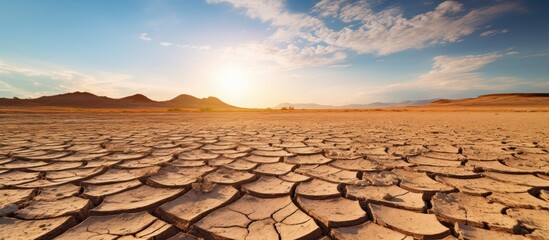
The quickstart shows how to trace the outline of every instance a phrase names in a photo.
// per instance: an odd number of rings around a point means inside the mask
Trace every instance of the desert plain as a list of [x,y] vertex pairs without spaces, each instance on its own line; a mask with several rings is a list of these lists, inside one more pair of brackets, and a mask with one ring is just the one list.
[[348,111],[252,111],[248,112],[66,113],[0,113],[0,239],[324,239],[549,239],[549,112],[479,111]]

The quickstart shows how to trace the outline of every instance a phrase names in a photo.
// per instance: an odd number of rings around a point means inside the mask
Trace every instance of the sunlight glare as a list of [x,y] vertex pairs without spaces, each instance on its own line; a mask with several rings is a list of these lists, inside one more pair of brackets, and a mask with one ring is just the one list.
[[250,78],[250,74],[243,68],[239,66],[228,66],[220,72],[217,78],[218,87],[223,91],[223,93],[234,97],[235,96],[240,95],[245,93],[249,90]]

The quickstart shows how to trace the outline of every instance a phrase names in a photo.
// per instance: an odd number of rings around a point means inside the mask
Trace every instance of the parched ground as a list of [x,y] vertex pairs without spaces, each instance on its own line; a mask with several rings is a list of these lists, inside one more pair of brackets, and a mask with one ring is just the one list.
[[280,112],[189,112],[183,113],[78,113],[0,114],[0,239],[347,239],[549,239],[549,113],[543,112]]

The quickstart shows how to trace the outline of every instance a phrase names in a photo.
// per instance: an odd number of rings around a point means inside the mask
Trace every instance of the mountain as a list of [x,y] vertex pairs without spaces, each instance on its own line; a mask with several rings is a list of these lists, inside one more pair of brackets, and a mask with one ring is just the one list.
[[121,100],[133,102],[144,103],[150,103],[154,102],[154,101],[145,96],[141,94],[136,94],[134,95],[125,97],[120,99]]
[[473,107],[477,106],[482,107],[549,107],[549,93],[501,93],[499,94],[495,94],[481,95],[475,98],[469,98],[452,100],[448,99],[440,99],[429,104],[426,106],[433,107],[450,107],[454,106],[469,107]]
[[292,103],[284,102],[286,103],[282,103],[272,108],[277,109],[286,108],[290,107],[294,107],[297,109],[333,109],[337,108],[337,106],[327,105],[323,105],[312,103]]
[[0,98],[0,106],[15,107],[60,107],[83,108],[190,108],[233,109],[237,109],[237,107],[227,104],[217,98],[213,97],[204,98],[200,99],[190,95],[182,94],[170,100],[164,101],[155,101],[141,94],[137,94],[118,99],[95,95],[87,92],[75,92],[49,96],[45,96],[33,99],[21,99],[15,98],[11,99],[5,98]]
[[184,106],[184,108],[205,108],[207,107],[217,109],[226,109],[237,108],[227,104],[215,97],[211,97],[205,98],[200,99],[190,95],[183,94],[178,96],[173,99],[167,101],[161,102],[163,105],[168,106],[174,108],[183,108],[180,106]]
[[430,99],[428,100],[417,100],[411,101],[411,100],[399,102],[390,102],[386,103],[382,102],[377,102],[366,104],[351,104],[338,106],[330,105],[323,105],[312,103],[281,103],[273,108],[278,109],[285,107],[289,107],[291,106],[297,109],[349,109],[372,108],[378,108],[395,107],[418,106],[422,106],[431,103],[440,99]]

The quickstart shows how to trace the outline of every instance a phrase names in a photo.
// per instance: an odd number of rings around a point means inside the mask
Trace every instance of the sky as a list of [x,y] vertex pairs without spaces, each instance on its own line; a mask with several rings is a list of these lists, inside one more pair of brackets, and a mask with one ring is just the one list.
[[168,100],[180,94],[189,94],[200,98],[215,96],[230,104],[243,107],[272,107],[282,102],[338,105],[440,98],[461,98],[501,92],[549,92],[549,5],[549,1],[526,0],[522,1],[481,0],[463,1],[319,0],[101,0],[89,1],[65,0],[18,0],[0,2],[0,97],[30,98],[76,91],[87,91],[98,95],[118,98],[140,93],[156,100]]

